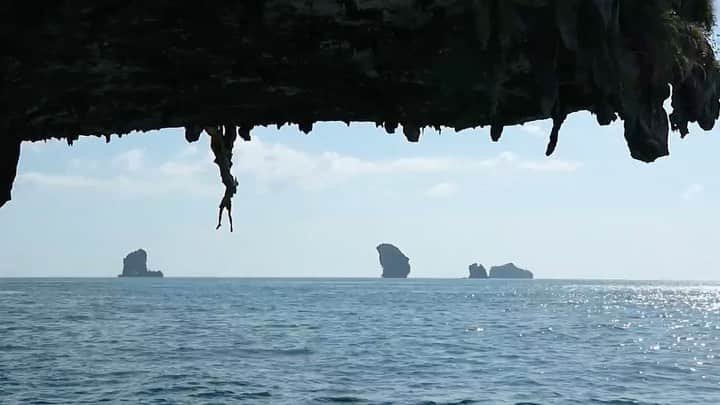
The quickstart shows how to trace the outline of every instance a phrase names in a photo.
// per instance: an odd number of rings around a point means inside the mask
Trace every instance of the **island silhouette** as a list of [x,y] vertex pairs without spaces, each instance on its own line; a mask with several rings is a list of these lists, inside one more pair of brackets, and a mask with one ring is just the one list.
[[163,277],[163,273],[160,271],[149,271],[147,267],[147,251],[140,249],[128,254],[123,261],[123,272],[117,277]]
[[482,264],[474,263],[468,267],[469,271],[469,277],[467,278],[474,279],[486,279],[489,277],[485,268]]
[[377,246],[377,250],[379,255],[379,260],[383,270],[381,277],[384,278],[407,278],[410,272],[409,258],[398,248],[392,244],[384,243]]
[[518,267],[513,263],[508,263],[503,265],[491,267],[489,275],[483,265],[476,263],[474,263],[469,266],[469,279],[485,279],[489,278],[494,279],[533,279],[534,277],[533,272]]
[[[376,248],[379,255],[379,259],[382,269],[381,278],[407,278],[411,270],[408,257],[395,245],[388,243],[381,243]],[[531,271],[517,267],[513,262],[505,264],[491,267],[489,273],[482,264],[474,263],[468,266],[469,274],[469,279],[533,279],[534,275]]]

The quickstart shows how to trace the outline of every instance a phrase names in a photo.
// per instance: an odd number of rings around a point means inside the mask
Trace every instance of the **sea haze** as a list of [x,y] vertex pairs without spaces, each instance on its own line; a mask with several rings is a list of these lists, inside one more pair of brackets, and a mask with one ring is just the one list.
[[582,404],[713,404],[720,400],[720,283],[458,280],[121,279],[0,279],[0,403],[69,403],[73,402],[302,404],[309,403],[436,404],[493,403]]

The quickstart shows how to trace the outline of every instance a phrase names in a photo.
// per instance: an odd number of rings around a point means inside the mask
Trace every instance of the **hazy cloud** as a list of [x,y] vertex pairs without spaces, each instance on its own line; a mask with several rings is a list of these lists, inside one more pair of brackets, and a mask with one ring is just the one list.
[[580,168],[581,164],[579,162],[575,162],[558,160],[547,160],[539,162],[534,162],[528,161],[520,163],[519,167],[522,169],[539,172],[571,172],[576,170]]
[[504,152],[490,159],[473,159],[453,157],[417,157],[386,160],[371,160],[330,152],[311,154],[293,149],[281,144],[267,144],[257,141],[243,144],[236,150],[235,171],[238,175],[247,174],[265,181],[293,182],[303,187],[310,188],[325,187],[344,182],[358,177],[380,175],[401,175],[481,173],[502,170],[516,170],[532,172],[572,172],[581,167],[579,163],[551,159],[531,161],[521,159],[514,153]]
[[440,198],[453,196],[459,191],[459,187],[453,183],[438,183],[427,190],[426,194],[432,197],[436,197]]
[[118,155],[112,160],[112,164],[116,167],[124,171],[132,172],[141,171],[144,167],[145,154],[143,150],[137,149],[133,149],[126,152],[122,153]]
[[61,141],[54,139],[49,139],[51,140],[46,140],[33,142],[27,141],[22,142],[21,147],[22,152],[29,151],[29,152],[40,153],[49,148],[57,144],[61,143]]
[[72,189],[85,188],[103,188],[103,182],[86,176],[70,175],[54,175],[35,172],[29,172],[18,177],[18,184],[29,183],[39,185]]
[[540,124],[534,123],[530,123],[523,125],[517,126],[521,131],[532,136],[540,138],[547,138],[549,135],[549,131],[543,128]]
[[705,187],[701,184],[692,184],[692,185],[688,187],[682,195],[682,198],[687,201],[689,201],[695,199],[705,191]]
[[[282,144],[273,144],[256,140],[248,143],[238,143],[235,150],[233,171],[242,181],[243,177],[257,183],[260,188],[275,184],[289,184],[308,190],[324,189],[362,178],[377,176],[453,175],[498,172],[518,171],[544,173],[553,172],[571,172],[578,169],[579,163],[551,159],[534,161],[521,159],[515,153],[503,152],[490,159],[476,159],[453,157],[416,157],[382,160],[365,159],[333,152],[311,153],[298,150]],[[79,189],[90,189],[128,194],[159,194],[171,192],[216,193],[220,188],[217,168],[209,151],[201,151],[194,145],[189,145],[172,158],[158,162],[150,158],[143,149],[133,149],[119,154],[106,162],[73,159],[69,165],[69,173],[55,173],[32,172],[20,174],[18,184],[27,183],[39,186]],[[451,195],[457,191],[457,187],[449,183],[440,183],[427,190],[428,195],[439,196]]]
[[128,196],[149,195],[157,195],[171,193],[216,193],[220,187],[215,180],[215,167],[208,156],[191,160],[186,157],[194,155],[184,150],[173,159],[163,162],[155,163],[148,159],[144,150],[135,149],[119,154],[105,163],[94,160],[70,159],[67,173],[49,173],[34,171],[19,174],[17,184],[30,184],[34,186],[78,190],[82,189]]

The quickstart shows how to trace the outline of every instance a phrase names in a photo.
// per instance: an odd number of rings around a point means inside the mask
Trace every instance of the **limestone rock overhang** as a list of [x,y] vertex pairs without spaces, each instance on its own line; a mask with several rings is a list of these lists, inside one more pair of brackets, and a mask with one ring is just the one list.
[[[185,127],[187,141],[196,141],[203,132],[209,134],[226,191],[219,208],[228,210],[237,184],[231,174],[232,148],[237,137],[249,141],[252,126],[294,123],[307,133],[317,121],[373,122],[393,133],[400,124],[408,141],[418,142],[423,127],[449,127],[459,130],[490,125],[492,140],[500,140],[502,127],[550,117],[554,123],[548,142],[547,155],[557,148],[561,125],[570,112],[590,111],[602,126],[623,119],[627,143],[633,158],[649,162],[668,154],[668,136],[671,129],[686,135],[691,122],[709,131],[718,119],[720,71],[709,39],[714,21],[711,0],[296,0],[120,1],[116,0],[62,1],[13,0],[0,3],[0,167],[0,206],[9,200],[21,142],[61,138],[71,144],[83,135],[110,136],[169,127]],[[662,104],[672,96],[673,114],[669,116]]]

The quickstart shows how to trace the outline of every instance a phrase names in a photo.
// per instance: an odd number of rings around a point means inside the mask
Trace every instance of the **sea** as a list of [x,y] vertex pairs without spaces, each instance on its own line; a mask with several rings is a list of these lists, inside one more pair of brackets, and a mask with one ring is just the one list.
[[720,404],[720,283],[547,280],[193,279],[159,279],[0,279],[0,404],[86,404],[109,403],[148,404]]

